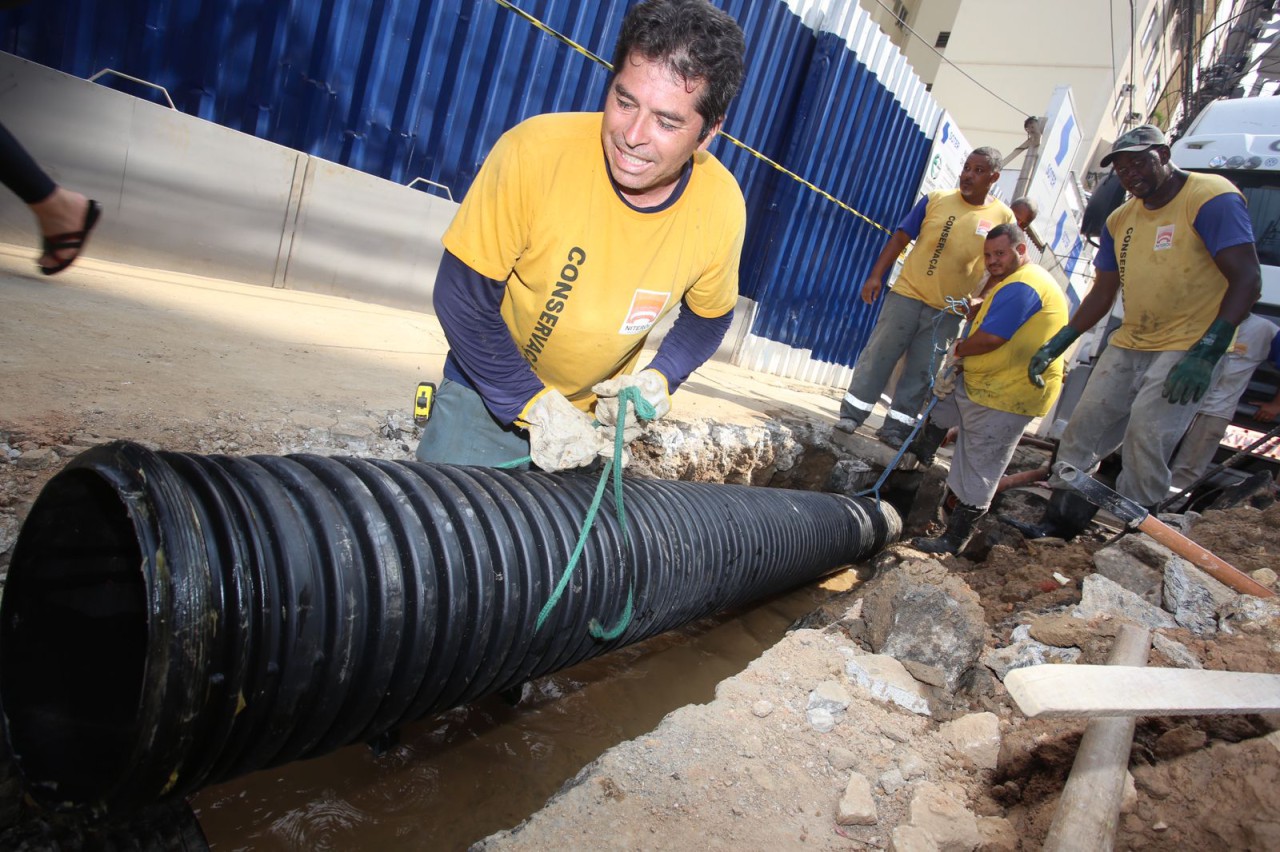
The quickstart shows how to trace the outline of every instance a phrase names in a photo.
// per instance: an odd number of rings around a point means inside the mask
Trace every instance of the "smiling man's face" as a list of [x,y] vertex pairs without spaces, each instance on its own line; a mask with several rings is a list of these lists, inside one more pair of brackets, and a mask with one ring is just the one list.
[[696,107],[705,82],[700,80],[689,82],[673,73],[663,63],[631,55],[614,77],[607,95],[602,126],[602,144],[610,173],[618,188],[632,205],[643,208],[657,206],[669,198],[685,165],[696,151],[705,149],[720,127],[719,121],[703,135],[703,119]]

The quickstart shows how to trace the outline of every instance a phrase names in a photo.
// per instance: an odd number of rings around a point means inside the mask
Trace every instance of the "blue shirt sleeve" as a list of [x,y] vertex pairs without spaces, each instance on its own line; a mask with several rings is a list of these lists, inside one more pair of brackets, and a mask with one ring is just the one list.
[[1194,223],[1194,227],[1211,255],[1216,257],[1219,251],[1238,245],[1255,242],[1252,226],[1246,203],[1242,197],[1232,191],[1213,198],[1203,204],[1197,213]]
[[545,387],[519,351],[499,311],[506,284],[480,275],[447,250],[440,262],[433,293],[434,308],[450,347],[444,370],[445,377],[471,387],[479,393],[489,411],[503,423],[513,423],[530,399]]
[[669,391],[674,392],[688,377],[696,369],[713,355],[730,327],[733,315],[733,310],[719,317],[707,318],[698,315],[683,303],[674,323],[660,344],[654,359],[647,367],[658,371],[667,378]]
[[1005,285],[995,294],[978,330],[986,332],[1006,340],[1011,339],[1024,323],[1041,310],[1042,304],[1039,294],[1030,286],[1021,282],[1012,282]]
[[899,224],[898,229],[906,233],[913,241],[919,236],[927,210],[928,194],[915,205],[903,221]]
[[1114,248],[1114,240],[1105,224],[1100,233],[1098,250],[1095,255],[1094,262],[1095,268],[1101,271],[1115,272],[1119,270]]

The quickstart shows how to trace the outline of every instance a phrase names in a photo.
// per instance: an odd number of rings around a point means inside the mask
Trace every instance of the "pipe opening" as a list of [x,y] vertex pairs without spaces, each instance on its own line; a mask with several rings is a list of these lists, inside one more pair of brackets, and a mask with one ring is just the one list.
[[82,800],[99,796],[126,765],[136,736],[147,642],[147,613],[141,549],[127,508],[111,485],[92,471],[70,470],[51,480],[34,504],[13,557],[6,584],[2,627],[5,660],[0,672],[0,690],[11,739],[28,786],[46,785],[46,794],[60,800]]

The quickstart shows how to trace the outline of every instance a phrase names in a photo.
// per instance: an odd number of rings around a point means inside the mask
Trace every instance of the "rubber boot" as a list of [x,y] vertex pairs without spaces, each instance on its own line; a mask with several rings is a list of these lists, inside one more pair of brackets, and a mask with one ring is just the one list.
[[935,424],[932,420],[928,420],[914,439],[908,451],[914,455],[921,466],[928,467],[934,463],[937,451],[947,436],[948,429]]
[[915,538],[912,542],[913,547],[926,553],[937,554],[956,554],[967,544],[972,536],[976,522],[986,514],[986,510],[958,502],[949,518],[947,528],[941,536],[934,538]]
[[1072,490],[1064,488],[1054,488],[1051,494],[1046,512],[1039,523],[1030,524],[1004,516],[999,516],[1001,520],[1018,530],[1028,539],[1055,537],[1070,541],[1086,528],[1098,510],[1098,507]]

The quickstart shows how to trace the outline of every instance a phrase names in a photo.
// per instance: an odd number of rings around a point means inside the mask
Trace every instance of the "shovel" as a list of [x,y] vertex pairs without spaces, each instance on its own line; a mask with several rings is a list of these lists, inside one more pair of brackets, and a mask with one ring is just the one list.
[[1109,512],[1130,528],[1141,531],[1235,591],[1263,598],[1274,596],[1274,592],[1151,515],[1146,508],[1114,491],[1078,469],[1063,463],[1058,463],[1057,472],[1063,483],[1099,507]]

